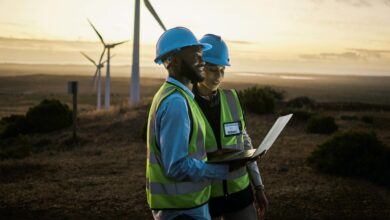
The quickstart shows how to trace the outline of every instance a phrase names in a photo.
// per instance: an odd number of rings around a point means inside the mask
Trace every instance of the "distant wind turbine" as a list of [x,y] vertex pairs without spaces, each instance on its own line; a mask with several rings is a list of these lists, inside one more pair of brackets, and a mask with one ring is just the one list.
[[105,106],[105,109],[108,110],[110,106],[110,49],[115,47],[116,46],[124,43],[128,41],[123,41],[115,43],[110,44],[106,44],[103,39],[103,38],[99,32],[97,30],[90,20],[88,20],[89,23],[92,27],[98,36],[102,43],[105,49],[107,49],[107,63],[106,70],[105,89],[105,98],[104,102]]
[[[93,86],[95,90],[96,88],[96,83],[97,85],[97,109],[100,110],[101,108],[101,68],[103,68],[105,63],[109,60],[106,60],[102,62],[102,59],[104,55],[105,51],[105,49],[104,49],[101,55],[98,63],[97,63],[91,58],[84,53],[82,52],[80,52],[82,55],[95,65],[96,69],[93,79]],[[115,57],[114,56],[114,55],[110,57],[111,58]],[[96,77],[97,79],[97,84],[96,81]]]
[[[140,0],[135,0],[135,11],[134,26],[133,57],[132,66],[131,79],[131,83],[130,87],[129,92],[130,99],[129,100],[130,104],[134,106],[138,105],[140,99],[139,84],[139,46],[140,24]],[[166,29],[164,25],[148,0],[144,0],[145,5],[160,25],[165,32],[167,30]]]

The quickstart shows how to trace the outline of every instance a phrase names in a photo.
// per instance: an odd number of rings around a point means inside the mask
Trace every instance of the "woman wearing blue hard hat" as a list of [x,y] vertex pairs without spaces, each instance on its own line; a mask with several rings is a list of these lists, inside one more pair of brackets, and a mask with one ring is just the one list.
[[[238,96],[235,90],[223,90],[219,88],[224,76],[225,67],[230,66],[228,48],[226,44],[219,35],[207,34],[199,42],[213,45],[210,50],[204,51],[203,56],[205,63],[205,79],[194,86],[193,91],[195,95],[195,99],[202,110],[206,119],[206,149],[208,154],[211,154],[227,150],[236,150],[253,149],[251,141],[245,129],[245,122]],[[255,161],[248,163],[246,167],[230,172],[228,177],[222,181],[218,180],[213,182],[211,188],[211,196],[209,202],[209,206],[210,214],[213,219],[219,219],[223,218],[224,220],[243,219],[248,220],[257,219],[257,214],[262,219],[268,206],[268,202],[265,193],[257,163]],[[257,213],[254,204],[253,192],[251,182],[254,187],[258,206]],[[236,126],[235,133],[231,133],[232,126]],[[225,130],[226,126],[229,126],[229,134]]]

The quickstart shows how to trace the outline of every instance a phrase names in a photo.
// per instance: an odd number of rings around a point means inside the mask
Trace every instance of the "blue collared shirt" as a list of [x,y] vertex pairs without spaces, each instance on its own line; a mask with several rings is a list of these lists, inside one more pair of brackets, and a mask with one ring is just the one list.
[[[189,116],[189,111],[187,103],[184,97],[178,93],[173,93],[162,102],[156,114],[156,120],[155,127],[157,143],[161,151],[161,158],[165,172],[167,176],[178,181],[189,180],[196,182],[205,181],[216,179],[221,180],[226,179],[229,173],[228,165],[220,165],[208,164],[200,160],[195,159],[188,156],[188,145],[190,137],[191,123]],[[210,219],[208,205],[206,204],[197,208],[184,210],[167,210],[153,211],[154,219],[170,219],[180,215],[185,214],[197,219]],[[179,87],[187,93],[194,99],[194,94],[185,86],[180,82],[169,76],[167,81]]]

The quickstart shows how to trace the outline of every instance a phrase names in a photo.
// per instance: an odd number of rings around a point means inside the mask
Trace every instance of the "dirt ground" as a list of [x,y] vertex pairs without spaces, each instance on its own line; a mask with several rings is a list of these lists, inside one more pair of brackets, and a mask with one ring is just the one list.
[[[25,159],[12,159],[0,161],[0,219],[152,219],[145,197],[145,164],[146,146],[142,139],[142,129],[147,118],[149,96],[140,107],[130,109],[119,105],[107,112],[85,111],[80,114],[79,131],[81,142],[75,145],[68,144],[71,133],[70,129],[32,137],[33,141],[44,138],[48,140],[49,144]],[[319,174],[306,163],[306,159],[317,146],[332,136],[326,135],[308,134],[304,132],[305,123],[295,122],[289,124],[275,144],[259,164],[270,206],[266,219],[390,219],[390,189],[375,184],[364,180]],[[381,141],[390,147],[390,112],[365,111],[351,112],[328,111],[327,114],[335,116],[341,131],[352,129],[357,129],[376,132]],[[248,131],[255,146],[257,146],[276,119],[277,115],[255,115],[247,112],[246,117]],[[340,115],[372,115],[375,119],[374,125],[366,124],[361,121],[340,121]],[[153,94],[160,81],[156,81],[147,94]]]

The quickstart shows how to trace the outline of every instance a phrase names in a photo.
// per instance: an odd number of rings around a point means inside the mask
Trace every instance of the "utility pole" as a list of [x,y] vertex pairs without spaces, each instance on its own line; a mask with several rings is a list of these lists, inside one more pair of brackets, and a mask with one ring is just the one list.
[[69,81],[68,84],[68,94],[73,94],[73,141],[75,142],[77,138],[77,100],[78,86],[78,82],[76,81]]

